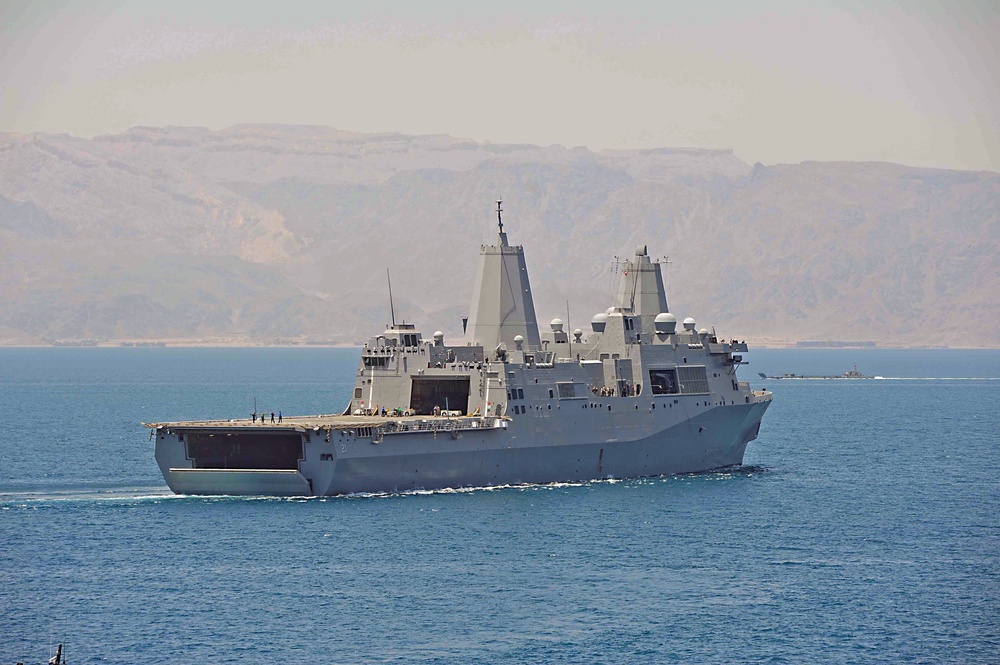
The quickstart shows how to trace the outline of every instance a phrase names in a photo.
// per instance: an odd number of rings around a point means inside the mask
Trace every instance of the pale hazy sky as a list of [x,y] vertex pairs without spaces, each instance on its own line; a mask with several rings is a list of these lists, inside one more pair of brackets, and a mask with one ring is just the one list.
[[731,148],[746,162],[776,163],[809,160],[881,160],[923,166],[1000,171],[1000,2],[767,2],[557,2],[498,0],[490,3],[421,1],[375,3],[289,0],[265,3],[209,0],[88,1],[0,0],[0,131],[68,133],[85,136],[122,131],[134,125],[197,125],[217,129],[241,123],[317,124],[365,132],[441,133],[484,141],[587,146],[593,149],[674,146]]

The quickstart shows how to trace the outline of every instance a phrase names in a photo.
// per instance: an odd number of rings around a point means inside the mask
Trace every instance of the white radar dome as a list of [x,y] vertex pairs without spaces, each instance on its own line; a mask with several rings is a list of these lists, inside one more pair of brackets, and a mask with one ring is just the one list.
[[602,312],[597,314],[593,317],[591,322],[592,328],[594,332],[604,332],[605,330],[608,319],[608,314]]
[[677,320],[673,314],[665,312],[657,315],[654,320],[654,327],[657,334],[674,334],[676,330]]
[[558,318],[554,318],[550,323],[551,328],[553,332],[558,332],[562,331],[564,324],[562,320]]
[[696,328],[696,322],[693,318],[689,317],[684,319],[683,324],[683,329],[690,331],[694,331]]

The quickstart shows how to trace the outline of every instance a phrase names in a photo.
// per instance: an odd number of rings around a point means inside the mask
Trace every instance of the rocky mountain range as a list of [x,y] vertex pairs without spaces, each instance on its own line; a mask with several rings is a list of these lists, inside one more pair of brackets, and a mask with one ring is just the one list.
[[385,271],[391,274],[397,317],[413,322],[427,335],[438,329],[457,337],[469,304],[479,245],[496,239],[495,200],[504,199],[504,222],[512,243],[524,244],[540,322],[570,315],[570,326],[588,330],[592,315],[609,307],[621,275],[615,257],[628,258],[641,243],[663,261],[671,310],[728,336],[769,344],[807,340],[872,341],[882,345],[1000,347],[1000,173],[921,169],[886,163],[807,163],[751,167],[726,150],[676,149],[595,152],[584,148],[497,145],[439,136],[352,133],[323,127],[253,125],[222,130],[138,127],[121,134],[93,137],[0,134],[0,344],[24,344],[58,340],[170,340],[228,342],[361,342],[390,320]]

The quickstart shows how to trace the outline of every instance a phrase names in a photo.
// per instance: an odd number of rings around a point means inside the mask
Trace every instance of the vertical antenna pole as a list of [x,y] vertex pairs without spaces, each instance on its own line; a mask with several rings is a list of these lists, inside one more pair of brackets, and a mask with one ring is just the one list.
[[572,352],[572,343],[571,339],[572,333],[572,329],[570,323],[570,313],[569,302],[567,299],[566,304],[566,320],[567,340],[568,346],[569,356],[572,360],[573,355]]
[[392,323],[394,329],[396,325],[394,315],[394,309],[391,288],[391,280],[389,274],[389,270],[387,267],[387,278],[389,295],[390,303],[390,307]]
[[485,364],[484,376],[485,382],[485,391],[483,413],[484,417],[488,416],[489,406],[490,405],[489,401],[490,377],[489,378],[490,366],[489,357],[487,356]]
[[371,413],[373,409],[373,399],[374,379],[375,359],[373,356],[371,359],[371,374],[369,384],[369,388],[368,411]]
[[634,306],[639,275],[640,273],[640,262],[637,257],[635,261],[634,273],[634,277],[630,303],[630,308],[634,315]]
[[501,203],[502,205],[502,200],[497,200],[497,209],[498,221],[499,231],[502,235],[503,231],[503,227],[501,214],[502,212]]

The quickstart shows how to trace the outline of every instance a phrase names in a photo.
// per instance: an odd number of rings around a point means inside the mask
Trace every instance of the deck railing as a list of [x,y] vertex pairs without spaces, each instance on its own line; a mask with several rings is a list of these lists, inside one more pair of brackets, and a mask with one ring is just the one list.
[[457,418],[441,418],[399,421],[390,421],[376,426],[381,434],[395,434],[419,432],[446,432],[496,428],[500,426],[501,418],[495,417],[459,417]]

